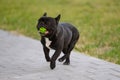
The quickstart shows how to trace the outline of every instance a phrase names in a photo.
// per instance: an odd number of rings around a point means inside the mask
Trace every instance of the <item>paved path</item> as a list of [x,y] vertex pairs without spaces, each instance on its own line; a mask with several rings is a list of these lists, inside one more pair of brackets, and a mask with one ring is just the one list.
[[[72,52],[71,59],[71,65],[67,66],[66,66],[61,63],[57,61],[57,67],[53,70],[52,71],[49,67],[49,63],[46,62],[44,58],[42,47],[39,41],[26,37],[18,35],[14,35],[10,33],[0,30],[0,80],[120,80],[120,66],[115,64],[111,63],[101,60],[97,59],[92,57],[86,56],[77,52]],[[51,51],[51,55],[53,52],[55,51]]]

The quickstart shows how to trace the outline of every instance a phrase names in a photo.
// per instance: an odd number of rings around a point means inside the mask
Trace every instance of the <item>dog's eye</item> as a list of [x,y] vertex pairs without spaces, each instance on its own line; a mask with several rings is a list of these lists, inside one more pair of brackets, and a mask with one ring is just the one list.
[[41,22],[39,23],[43,25],[44,23],[45,22]]

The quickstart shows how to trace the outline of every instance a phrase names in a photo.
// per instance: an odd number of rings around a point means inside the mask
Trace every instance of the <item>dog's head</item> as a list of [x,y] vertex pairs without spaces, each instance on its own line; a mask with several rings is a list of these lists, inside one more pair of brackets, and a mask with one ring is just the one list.
[[[60,15],[59,14],[56,18],[48,17],[47,18],[47,13],[44,13],[42,17],[40,17],[40,19],[38,21],[37,25],[37,29],[41,36],[49,37],[57,33],[54,32],[56,32],[58,24],[60,19]],[[43,32],[39,30],[43,29],[46,31]]]

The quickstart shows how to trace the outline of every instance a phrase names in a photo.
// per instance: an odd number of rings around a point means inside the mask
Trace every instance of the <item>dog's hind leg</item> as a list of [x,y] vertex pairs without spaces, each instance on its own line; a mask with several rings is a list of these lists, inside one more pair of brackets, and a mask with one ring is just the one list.
[[66,65],[69,65],[70,63],[70,51],[69,53],[67,52],[65,53],[64,51],[64,56],[63,56],[57,60],[60,62],[63,62],[66,58],[66,61],[62,64]]
[[63,62],[66,58],[66,61],[62,64],[67,65],[71,64],[70,63],[70,54],[74,47],[79,38],[79,35],[76,35],[75,37],[74,35],[70,43],[67,48],[63,50],[63,52],[65,55],[60,58],[59,59],[60,62]]
[[69,65],[70,63],[70,54],[73,49],[75,45],[78,40],[77,38],[76,40],[72,41],[71,42],[68,47],[67,52],[68,53],[64,56],[64,60],[65,59],[67,60],[62,64],[66,65]]
[[63,62],[65,59],[67,52],[67,48],[63,49],[63,51],[64,55],[60,58],[58,60],[59,62]]
[[[72,50],[74,47],[75,46],[71,46],[70,48],[69,46],[67,53],[64,57],[65,62],[62,64],[66,65],[69,65],[70,63],[70,54]],[[65,61],[65,59],[66,59],[66,60]]]
[[74,47],[74,45],[70,45],[69,47],[63,50],[64,56],[63,56],[57,60],[60,62],[63,62],[66,58],[66,61],[62,64],[67,65],[71,64],[70,63],[70,54],[72,50]]
[[67,48],[63,50],[64,56],[63,56],[57,60],[60,62],[63,62],[66,58],[66,61],[62,64],[67,65],[71,64],[70,63],[70,54],[75,45],[75,43],[78,41],[74,40],[76,41],[71,41],[73,42],[69,44],[68,48]]

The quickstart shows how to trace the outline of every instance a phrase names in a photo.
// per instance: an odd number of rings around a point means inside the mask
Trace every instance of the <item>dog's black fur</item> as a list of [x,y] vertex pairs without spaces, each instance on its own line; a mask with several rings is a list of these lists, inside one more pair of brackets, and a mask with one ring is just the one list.
[[[58,59],[61,62],[65,60],[64,64],[67,65],[71,64],[70,63],[70,54],[75,45],[79,38],[79,33],[77,29],[72,25],[68,23],[59,23],[60,17],[60,16],[59,14],[56,18],[48,17],[47,18],[47,13],[42,14],[44,15],[38,20],[37,28],[39,32],[40,27],[45,27],[47,29],[48,33],[46,34],[39,33],[41,34],[41,42],[43,46],[44,53],[45,55],[46,61],[50,62],[50,68],[53,69],[55,68],[56,64],[56,60],[59,56],[62,51],[64,54],[65,55]],[[45,38],[47,38],[51,41],[52,41],[49,47],[55,50],[55,52],[51,58],[49,56],[49,48],[47,48]]]

